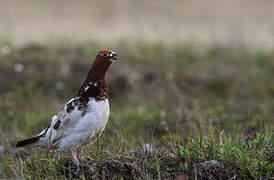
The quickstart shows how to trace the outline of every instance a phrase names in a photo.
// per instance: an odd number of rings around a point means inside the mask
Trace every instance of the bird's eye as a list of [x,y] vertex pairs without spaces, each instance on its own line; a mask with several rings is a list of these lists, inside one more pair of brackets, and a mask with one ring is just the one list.
[[103,56],[107,56],[107,53],[104,53]]

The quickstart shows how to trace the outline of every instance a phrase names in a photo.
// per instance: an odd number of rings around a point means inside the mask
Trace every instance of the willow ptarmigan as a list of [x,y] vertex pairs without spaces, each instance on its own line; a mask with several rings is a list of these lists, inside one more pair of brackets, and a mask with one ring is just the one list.
[[73,161],[78,167],[80,164],[78,157],[78,153],[84,145],[94,142],[101,134],[105,128],[109,117],[109,113],[108,90],[106,78],[106,73],[113,60],[117,60],[117,53],[110,51],[102,51],[97,54],[90,70],[83,84],[77,93],[76,96],[69,100],[62,109],[57,116],[55,114],[52,118],[51,124],[39,134],[32,138],[20,141],[15,146],[19,147],[27,145],[33,145],[51,149],[58,149],[58,150],[72,153]]

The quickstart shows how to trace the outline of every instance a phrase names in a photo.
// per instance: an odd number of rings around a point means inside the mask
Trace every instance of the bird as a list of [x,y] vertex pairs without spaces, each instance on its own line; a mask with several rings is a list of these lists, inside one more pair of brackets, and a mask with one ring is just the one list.
[[74,97],[69,100],[62,108],[58,115],[54,115],[51,122],[47,128],[37,135],[35,137],[17,142],[16,147],[20,147],[28,145],[36,146],[52,150],[59,150],[63,152],[71,153],[74,164],[78,167],[80,166],[79,153],[85,145],[92,144],[99,138],[104,130],[109,118],[110,109],[109,105],[108,84],[107,86],[106,74],[110,66],[114,60],[117,60],[118,54],[109,50],[101,50],[96,56],[84,82]]

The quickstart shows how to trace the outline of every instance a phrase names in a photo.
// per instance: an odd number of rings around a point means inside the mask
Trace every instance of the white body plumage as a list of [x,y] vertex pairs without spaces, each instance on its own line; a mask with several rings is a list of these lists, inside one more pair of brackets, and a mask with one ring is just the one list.
[[[76,107],[72,111],[67,113],[68,104],[76,98],[73,98],[67,103],[57,116],[53,116],[50,126],[47,130],[42,131],[40,134],[42,134],[47,131],[44,137],[41,138],[37,143],[37,145],[45,147],[52,149],[58,149],[62,151],[74,151],[83,146],[90,143],[96,139],[96,137],[100,136],[104,129],[107,123],[109,116],[109,104],[108,99],[101,101],[97,101],[93,98],[90,98],[87,106],[85,114]],[[56,130],[54,127],[59,120],[60,126]]]

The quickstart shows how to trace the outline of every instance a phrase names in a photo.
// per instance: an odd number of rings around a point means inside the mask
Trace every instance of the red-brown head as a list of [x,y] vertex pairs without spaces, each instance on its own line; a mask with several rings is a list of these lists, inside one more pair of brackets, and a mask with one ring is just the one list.
[[102,96],[102,94],[106,97],[108,97],[107,88],[107,84],[105,76],[108,69],[112,62],[117,59],[118,54],[112,51],[108,50],[103,50],[98,53],[95,58],[92,66],[89,72],[88,73],[87,77],[77,94],[78,96],[83,95],[87,95],[90,97],[96,97]]
[[97,59],[102,59],[111,63],[113,59],[114,60],[118,60],[117,59],[118,54],[112,51],[108,50],[103,50],[101,51],[97,54],[96,59],[99,58]]
[[106,73],[106,72],[113,61],[113,60],[117,60],[117,53],[114,52],[109,50],[103,50],[98,53],[95,58],[91,69],[89,74],[88,75],[93,77],[92,79],[95,81],[100,78],[104,77]]

